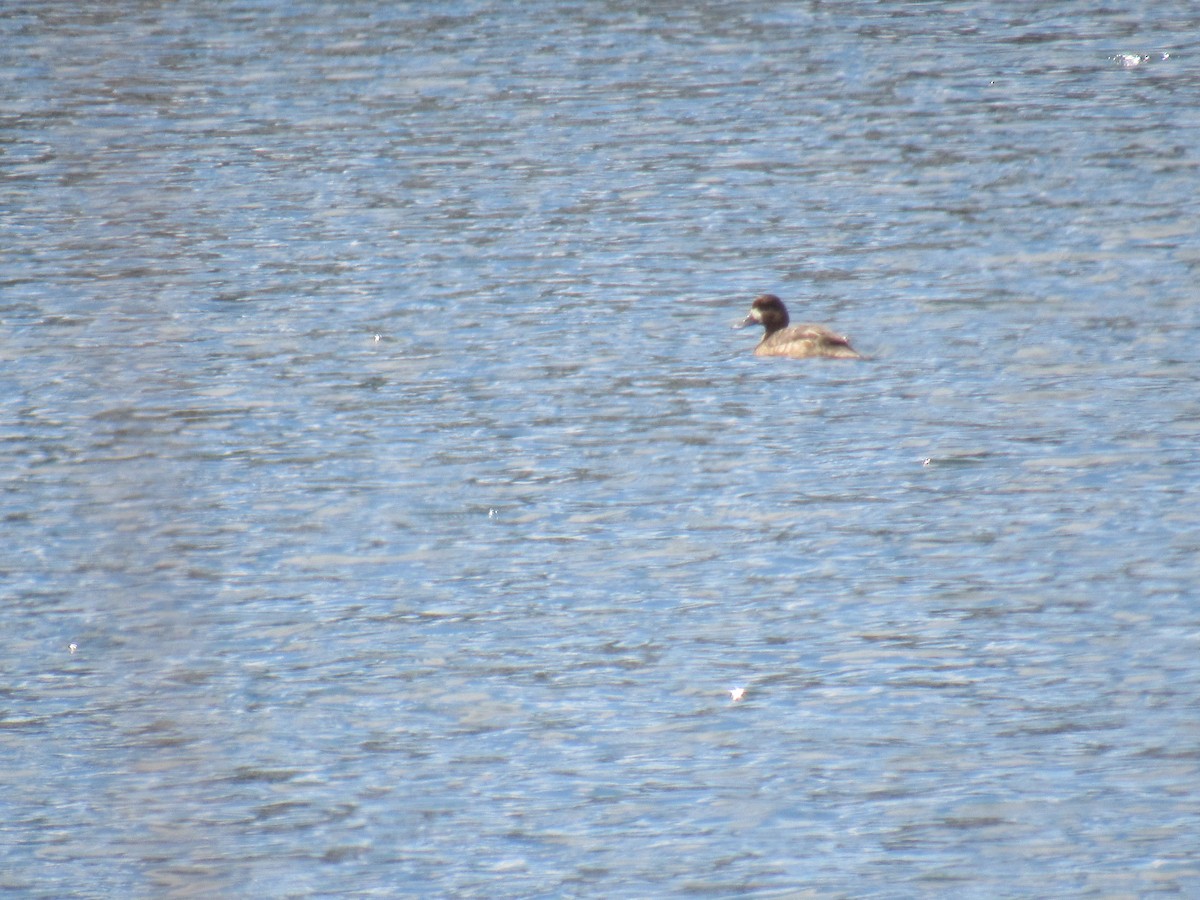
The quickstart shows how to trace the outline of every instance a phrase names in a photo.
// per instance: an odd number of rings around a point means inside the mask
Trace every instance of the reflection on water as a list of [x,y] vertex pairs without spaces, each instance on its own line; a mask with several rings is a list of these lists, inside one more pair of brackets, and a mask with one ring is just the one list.
[[[652,6],[459,3],[396,7],[362,2],[329,7],[93,5],[0,12],[6,70],[0,260],[5,471],[2,728],[8,763],[0,797],[0,884],[32,896],[380,893],[417,896],[662,895],[1190,894],[1196,890],[1197,489],[1196,142],[1195,11],[1178,3],[1134,13],[975,4],[917,11],[903,4]],[[861,363],[753,359],[754,335],[729,329],[759,291],[780,292],[797,319],[830,322],[872,358]]]

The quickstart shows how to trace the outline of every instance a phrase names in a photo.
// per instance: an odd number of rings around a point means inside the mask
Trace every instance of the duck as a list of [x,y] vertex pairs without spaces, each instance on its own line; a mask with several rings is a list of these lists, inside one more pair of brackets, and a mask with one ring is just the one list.
[[756,356],[774,356],[800,359],[817,357],[862,359],[861,355],[852,346],[848,338],[834,332],[825,326],[814,324],[804,324],[789,327],[789,315],[783,301],[775,294],[764,294],[757,297],[752,303],[749,315],[737,328],[761,323],[765,329],[765,334],[753,351]]

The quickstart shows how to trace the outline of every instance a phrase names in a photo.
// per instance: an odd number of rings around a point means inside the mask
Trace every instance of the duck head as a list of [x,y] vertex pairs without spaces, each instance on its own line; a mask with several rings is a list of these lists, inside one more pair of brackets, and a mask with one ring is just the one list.
[[753,301],[749,314],[739,327],[744,327],[755,324],[764,325],[767,335],[786,327],[789,322],[789,316],[785,306],[780,298],[773,294],[762,294]]

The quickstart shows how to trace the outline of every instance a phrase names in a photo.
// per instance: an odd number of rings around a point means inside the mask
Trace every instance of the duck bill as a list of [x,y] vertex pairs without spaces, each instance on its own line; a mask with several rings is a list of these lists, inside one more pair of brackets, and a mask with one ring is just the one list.
[[749,315],[742,321],[734,326],[736,328],[744,328],[758,323],[757,322],[753,315]]

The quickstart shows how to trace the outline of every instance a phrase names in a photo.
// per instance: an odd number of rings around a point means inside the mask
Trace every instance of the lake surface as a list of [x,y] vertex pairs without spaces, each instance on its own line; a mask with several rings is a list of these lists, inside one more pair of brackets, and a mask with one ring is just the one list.
[[[930,897],[1200,896],[1200,6],[1173,1],[1124,10],[1087,3],[258,2],[10,4],[0,9],[0,484],[0,889],[27,897]],[[754,359],[755,333],[730,329],[764,290],[852,337],[867,361]]]

